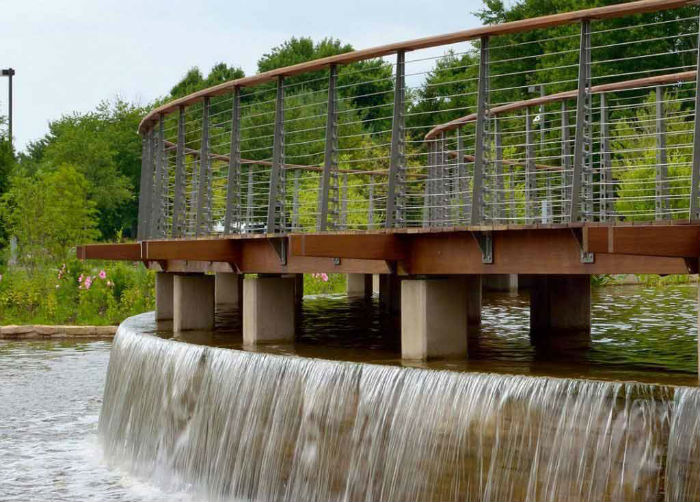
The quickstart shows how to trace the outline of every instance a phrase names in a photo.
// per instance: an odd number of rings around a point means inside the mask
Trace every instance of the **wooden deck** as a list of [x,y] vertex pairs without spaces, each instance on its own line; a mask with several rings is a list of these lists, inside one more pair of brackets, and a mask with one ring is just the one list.
[[236,235],[223,237],[180,240],[152,240],[135,243],[85,245],[77,248],[79,259],[143,261],[151,269],[175,272],[223,272],[284,274],[321,272],[414,275],[485,274],[616,274],[629,273],[678,274],[697,273],[700,254],[700,224],[681,221],[659,224],[589,224],[509,225],[401,229],[355,232],[335,232],[281,235]]

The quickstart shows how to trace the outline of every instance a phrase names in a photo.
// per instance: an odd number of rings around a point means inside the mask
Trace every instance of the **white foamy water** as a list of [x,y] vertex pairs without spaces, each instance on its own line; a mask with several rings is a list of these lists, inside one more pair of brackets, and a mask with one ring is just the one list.
[[141,480],[126,471],[110,468],[104,461],[97,437],[97,428],[111,343],[102,341],[79,343],[67,342],[0,342],[0,501],[9,501],[155,501],[188,500],[190,495],[165,490],[146,480]]
[[100,438],[110,464],[137,474],[167,490],[188,491],[193,497],[232,500],[610,500],[700,500],[700,430],[698,389],[507,375],[448,372],[272,355],[191,345],[142,333],[153,316],[147,313],[124,322],[114,342],[99,427]]

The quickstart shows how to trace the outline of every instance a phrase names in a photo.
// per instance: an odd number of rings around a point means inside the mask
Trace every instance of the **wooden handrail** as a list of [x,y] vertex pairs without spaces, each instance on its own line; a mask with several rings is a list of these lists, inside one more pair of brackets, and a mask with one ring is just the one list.
[[250,87],[273,81],[282,76],[291,76],[302,73],[322,70],[332,65],[342,65],[364,60],[386,56],[400,51],[410,51],[474,40],[486,36],[495,36],[547,28],[576,23],[585,20],[616,18],[634,14],[645,13],[677,8],[696,3],[698,0],[640,0],[638,1],[538,17],[477,28],[390,44],[331,56],[272,70],[254,75],[225,82],[193,93],[165,104],[149,112],[139,124],[138,131],[142,133],[155,123],[160,115],[166,115],[175,111],[181,106],[186,106],[200,101],[205,97],[213,97],[231,92],[236,87]]
[[[696,70],[678,73],[654,76],[595,86],[590,87],[592,94],[625,90],[686,81],[696,80]],[[488,112],[489,116],[494,116],[527,108],[578,97],[575,89],[545,96],[514,102],[491,108]],[[473,113],[437,126],[430,130],[425,136],[425,140],[435,139],[440,133],[458,128],[477,119],[477,114]]]

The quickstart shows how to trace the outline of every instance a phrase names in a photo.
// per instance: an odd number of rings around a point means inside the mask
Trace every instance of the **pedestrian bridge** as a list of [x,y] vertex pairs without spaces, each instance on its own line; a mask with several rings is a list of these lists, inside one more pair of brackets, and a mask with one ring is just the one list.
[[[697,273],[700,254],[700,137],[698,131],[698,7],[687,0],[645,0],[510,22],[335,55],[226,82],[170,102],[151,111],[138,126],[143,143],[137,243],[80,246],[80,258],[139,260],[159,271],[164,290],[170,290],[197,278],[189,273],[256,274],[244,299],[244,333],[247,313],[254,318],[258,304],[293,296],[282,274],[334,272],[383,276],[385,298],[403,291],[402,305],[417,308],[426,315],[410,323],[425,327],[434,311],[462,321],[454,323],[457,335],[467,322],[462,303],[480,302],[480,294],[458,294],[483,275],[512,274],[533,275],[533,328],[547,333],[590,328],[588,276],[606,273]],[[451,351],[428,344],[407,355],[421,357],[466,353],[466,340]],[[290,335],[256,325],[252,341]],[[448,309],[432,307],[433,299]]]

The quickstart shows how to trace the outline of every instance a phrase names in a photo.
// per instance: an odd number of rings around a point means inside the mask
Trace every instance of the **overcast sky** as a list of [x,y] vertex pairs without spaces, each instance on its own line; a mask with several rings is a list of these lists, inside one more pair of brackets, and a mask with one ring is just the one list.
[[[199,66],[205,74],[213,64],[220,61],[242,67],[247,74],[255,73],[257,58],[290,37],[310,36],[315,40],[331,35],[360,49],[396,41],[461,30],[480,25],[473,13],[481,8],[481,0],[452,0],[424,2],[417,0],[354,0],[339,2],[322,0],[267,1],[175,0],[0,0],[0,68],[15,67],[14,137],[19,150],[46,133],[48,122],[70,112],[92,110],[101,100],[117,96],[143,104],[164,95],[191,66]],[[7,78],[0,79],[0,114],[7,115]]]

